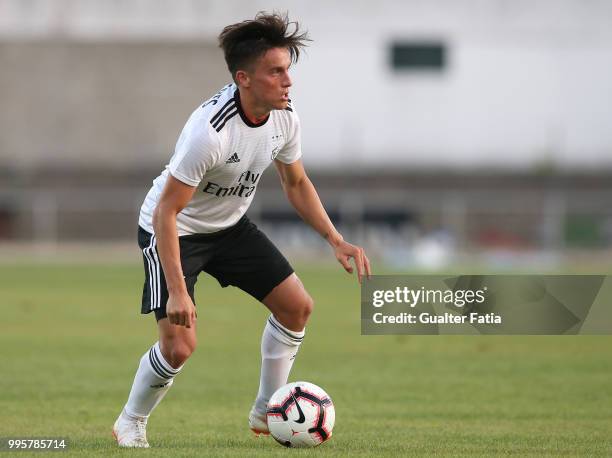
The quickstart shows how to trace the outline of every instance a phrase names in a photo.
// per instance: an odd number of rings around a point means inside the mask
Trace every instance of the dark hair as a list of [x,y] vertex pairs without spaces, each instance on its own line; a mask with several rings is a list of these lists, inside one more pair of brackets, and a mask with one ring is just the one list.
[[[269,50],[273,48],[285,48],[289,51],[292,65],[298,61],[301,48],[305,47],[307,41],[311,41],[305,32],[300,33],[298,22],[290,22],[287,14],[282,15],[278,13],[268,14],[260,11],[253,20],[248,20],[225,27],[219,36],[219,45],[223,50],[226,63],[234,81],[236,72],[250,65]],[[294,25],[293,33],[288,33],[289,25]]]

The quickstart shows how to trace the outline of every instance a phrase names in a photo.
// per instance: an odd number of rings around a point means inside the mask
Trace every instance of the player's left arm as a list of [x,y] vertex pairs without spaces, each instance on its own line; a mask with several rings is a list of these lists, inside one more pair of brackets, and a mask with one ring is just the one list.
[[285,194],[290,202],[302,219],[315,229],[322,237],[326,239],[333,249],[336,257],[348,273],[353,273],[353,268],[349,260],[353,258],[356,267],[358,279],[360,283],[364,274],[369,277],[371,273],[370,263],[363,248],[346,242],[334,226],[323,206],[314,186],[306,174],[302,161],[300,159],[290,164],[287,164],[277,160],[275,162]]

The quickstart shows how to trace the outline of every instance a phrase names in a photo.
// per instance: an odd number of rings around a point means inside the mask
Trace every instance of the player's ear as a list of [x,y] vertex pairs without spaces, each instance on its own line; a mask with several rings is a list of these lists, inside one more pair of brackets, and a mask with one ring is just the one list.
[[250,78],[247,71],[242,70],[238,70],[235,75],[235,79],[238,85],[244,87],[250,87]]

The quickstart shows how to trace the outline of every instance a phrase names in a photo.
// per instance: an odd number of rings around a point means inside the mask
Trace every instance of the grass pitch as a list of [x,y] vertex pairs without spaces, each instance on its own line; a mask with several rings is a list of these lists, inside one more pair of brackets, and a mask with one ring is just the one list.
[[335,401],[337,421],[332,440],[313,450],[286,450],[269,438],[256,440],[248,430],[246,417],[258,387],[259,341],[267,314],[263,307],[235,288],[222,289],[209,277],[201,277],[197,287],[199,347],[149,421],[148,434],[151,450],[119,450],[111,436],[111,427],[126,399],[140,356],[157,339],[153,316],[140,317],[139,306],[143,275],[141,265],[110,265],[22,264],[0,266],[0,359],[1,365],[0,436],[68,436],[71,456],[303,456],[399,456],[403,455],[488,456],[495,455],[612,456],[612,336],[507,337],[491,336],[360,336],[359,291],[356,281],[331,264],[324,269],[300,268],[298,273],[317,304],[290,380],[307,380],[323,386]]

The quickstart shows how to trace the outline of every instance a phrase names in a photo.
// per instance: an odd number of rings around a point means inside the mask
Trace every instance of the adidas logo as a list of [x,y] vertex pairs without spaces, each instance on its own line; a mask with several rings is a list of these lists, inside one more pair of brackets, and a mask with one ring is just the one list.
[[226,164],[235,163],[236,163],[240,162],[240,158],[238,157],[237,153],[234,153],[230,158],[226,160]]

